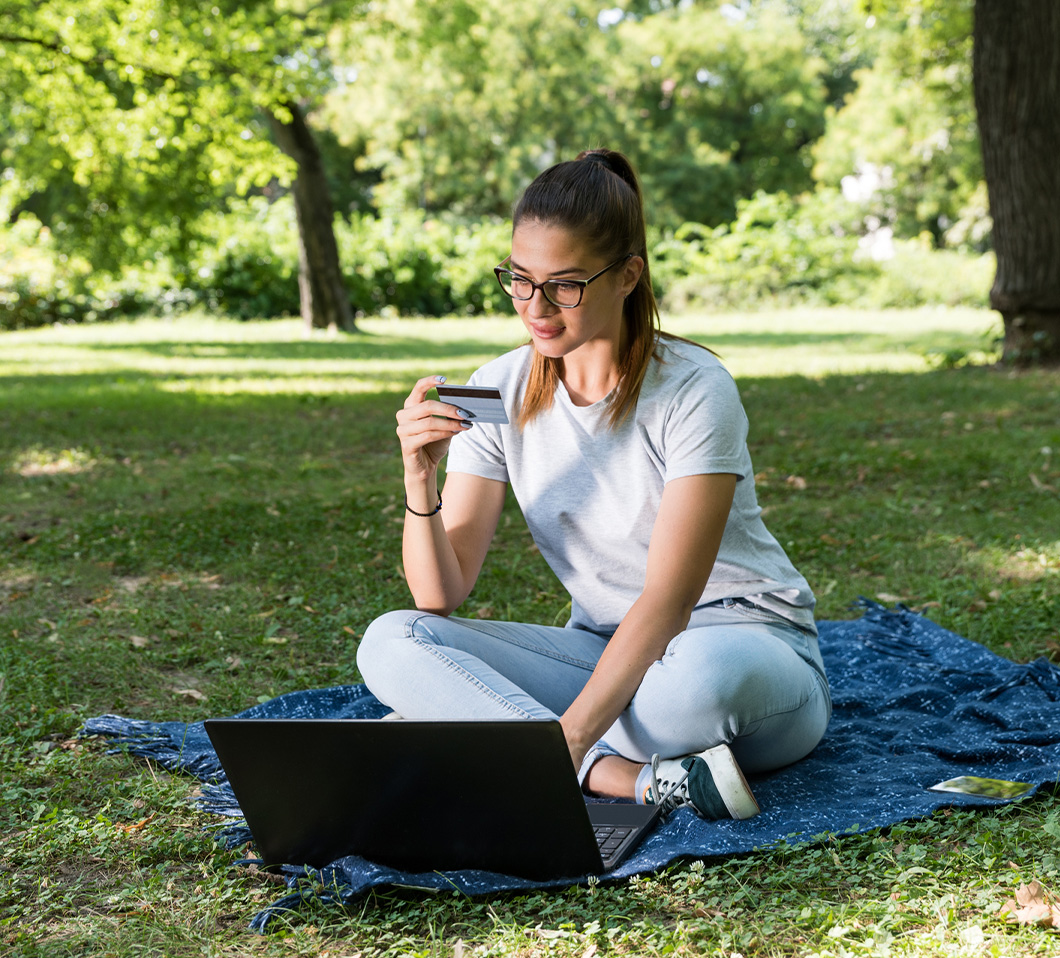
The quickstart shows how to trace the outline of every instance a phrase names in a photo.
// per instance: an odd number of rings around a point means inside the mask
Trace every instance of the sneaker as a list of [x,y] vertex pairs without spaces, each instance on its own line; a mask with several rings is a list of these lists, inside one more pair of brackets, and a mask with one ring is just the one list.
[[741,770],[727,745],[722,744],[697,754],[665,760],[656,755],[651,759],[652,782],[645,794],[645,803],[662,805],[667,812],[686,804],[701,817],[708,819],[748,819],[758,814],[760,809]]

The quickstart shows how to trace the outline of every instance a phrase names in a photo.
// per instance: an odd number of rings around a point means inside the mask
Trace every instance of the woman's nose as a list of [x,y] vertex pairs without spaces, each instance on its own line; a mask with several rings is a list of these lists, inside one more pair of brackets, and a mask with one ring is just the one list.
[[558,309],[552,302],[547,299],[542,288],[538,287],[533,290],[533,294],[528,302],[528,308],[534,315],[549,315]]

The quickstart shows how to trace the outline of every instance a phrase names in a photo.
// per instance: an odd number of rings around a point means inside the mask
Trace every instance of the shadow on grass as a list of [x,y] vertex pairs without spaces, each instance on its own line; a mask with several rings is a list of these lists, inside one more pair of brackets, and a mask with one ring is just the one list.
[[[78,348],[118,354],[124,352],[143,353],[177,359],[245,359],[311,361],[344,360],[405,360],[420,357],[428,349],[432,361],[443,362],[448,359],[466,360],[471,356],[485,354],[498,355],[505,349],[494,339],[476,339],[472,337],[454,340],[447,336],[436,340],[429,336],[403,337],[364,333],[346,338],[331,340],[295,340],[272,342],[205,342],[87,343]],[[763,331],[746,333],[696,334],[688,338],[712,347],[765,347],[776,348],[811,345],[836,345],[865,341],[865,334],[858,332],[817,333],[805,332]],[[511,347],[519,345],[520,337],[513,333]]]
[[[297,340],[270,342],[227,342],[221,341],[120,343],[116,344],[90,343],[79,347],[109,353],[145,353],[169,358],[194,360],[208,358],[314,361],[343,360],[405,360],[423,357],[427,349],[432,361],[443,362],[449,359],[465,360],[484,353],[495,355],[503,351],[496,341],[470,338],[455,340],[447,336],[436,341],[430,337],[398,337],[364,333],[352,337],[332,340]],[[512,346],[518,345],[519,337],[513,335]]]

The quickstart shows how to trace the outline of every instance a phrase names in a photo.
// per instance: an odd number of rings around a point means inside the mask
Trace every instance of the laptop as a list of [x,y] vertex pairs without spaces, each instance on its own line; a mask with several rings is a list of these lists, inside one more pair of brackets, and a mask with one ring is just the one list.
[[413,873],[477,868],[541,881],[609,872],[629,854],[661,813],[657,806],[585,801],[559,723],[555,721],[444,721],[230,718],[207,720],[205,726],[266,867],[288,864],[322,867],[348,854]]

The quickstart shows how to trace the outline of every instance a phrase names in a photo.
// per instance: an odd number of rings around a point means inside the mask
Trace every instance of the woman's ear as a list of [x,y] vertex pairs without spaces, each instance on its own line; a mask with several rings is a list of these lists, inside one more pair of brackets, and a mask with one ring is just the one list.
[[623,296],[628,297],[636,287],[643,272],[645,264],[644,258],[634,255],[626,263],[621,274]]

